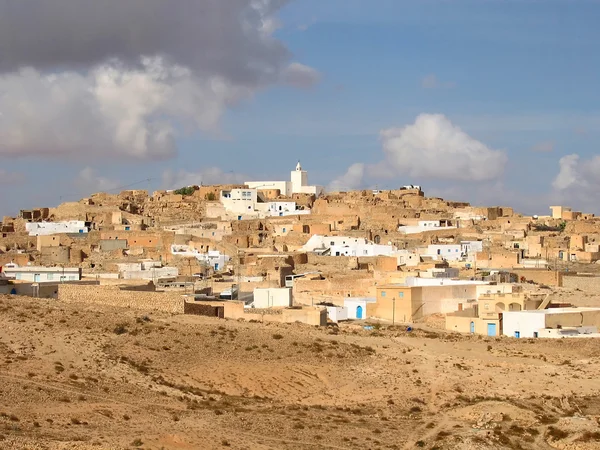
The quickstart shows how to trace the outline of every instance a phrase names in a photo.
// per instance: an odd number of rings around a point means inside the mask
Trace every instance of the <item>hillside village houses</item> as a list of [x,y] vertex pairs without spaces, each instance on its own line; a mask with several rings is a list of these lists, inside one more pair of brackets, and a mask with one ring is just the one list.
[[[167,308],[182,314],[208,314],[217,317],[326,324],[328,315],[332,322],[365,321],[414,324],[439,316],[446,331],[512,337],[551,337],[592,336],[600,320],[584,294],[600,291],[595,262],[600,260],[600,220],[592,214],[581,213],[564,206],[553,206],[549,215],[524,216],[507,207],[478,207],[426,196],[420,186],[408,185],[391,190],[370,190],[326,193],[321,186],[308,186],[308,175],[298,162],[288,181],[248,182],[242,185],[195,186],[176,191],[124,191],[118,194],[99,193],[52,208],[22,210],[17,217],[4,217],[0,225],[1,293],[56,298],[74,298],[142,308]],[[562,302],[564,292],[584,293]],[[218,298],[224,291],[233,293],[227,298]]]

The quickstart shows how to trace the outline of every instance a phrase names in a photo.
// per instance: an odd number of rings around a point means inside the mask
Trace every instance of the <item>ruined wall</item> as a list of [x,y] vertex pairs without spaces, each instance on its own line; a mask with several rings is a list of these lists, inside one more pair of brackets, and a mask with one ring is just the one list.
[[149,292],[126,290],[122,290],[117,286],[83,285],[62,284],[58,286],[58,300],[70,303],[75,303],[98,304],[102,305],[147,310],[154,310],[177,314],[184,314],[184,298],[178,293]]
[[532,281],[538,284],[544,284],[550,286],[556,286],[560,287],[563,286],[564,280],[562,272],[551,271],[546,269],[513,269],[509,272],[516,274],[519,280],[523,277],[528,281]]
[[375,279],[370,275],[369,277],[357,278],[356,275],[349,274],[345,276],[341,276],[323,280],[313,280],[302,278],[294,279],[293,294],[294,304],[312,305],[326,299],[336,305],[343,306],[344,298],[353,297],[375,297],[376,285]]

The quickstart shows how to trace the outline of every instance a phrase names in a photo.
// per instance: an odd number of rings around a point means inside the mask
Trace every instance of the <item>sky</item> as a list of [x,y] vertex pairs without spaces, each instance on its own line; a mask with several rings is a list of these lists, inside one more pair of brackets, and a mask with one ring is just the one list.
[[98,191],[118,192],[121,188],[168,189],[193,184],[239,183],[249,180],[286,180],[299,159],[312,184],[326,185],[331,190],[394,188],[408,184],[419,184],[427,195],[479,205],[511,206],[525,214],[548,214],[550,204],[562,204],[599,215],[600,169],[600,26],[600,0],[178,0],[177,6],[164,0],[0,0],[0,215],[16,215],[19,210],[74,201]]

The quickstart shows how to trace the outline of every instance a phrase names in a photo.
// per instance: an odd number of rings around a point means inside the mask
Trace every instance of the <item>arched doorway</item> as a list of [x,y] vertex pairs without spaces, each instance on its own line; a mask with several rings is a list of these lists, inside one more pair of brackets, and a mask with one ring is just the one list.
[[510,304],[509,305],[509,311],[521,311],[522,309],[521,305],[518,303],[512,303]]
[[362,319],[363,317],[363,310],[362,306],[357,306],[356,313],[356,318],[358,319]]

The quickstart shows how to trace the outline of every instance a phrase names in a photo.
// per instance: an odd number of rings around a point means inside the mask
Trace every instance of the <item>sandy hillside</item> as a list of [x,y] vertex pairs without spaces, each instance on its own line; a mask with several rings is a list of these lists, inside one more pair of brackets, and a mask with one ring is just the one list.
[[302,325],[266,325],[187,316],[172,316],[129,310],[64,304],[55,301],[0,297],[0,448],[55,449],[205,449],[218,448],[257,449],[353,448],[360,449],[486,449],[491,448],[556,449],[600,449],[600,380],[600,340],[543,341],[483,338],[417,330],[409,333],[400,327],[366,331],[354,324],[324,330]]

